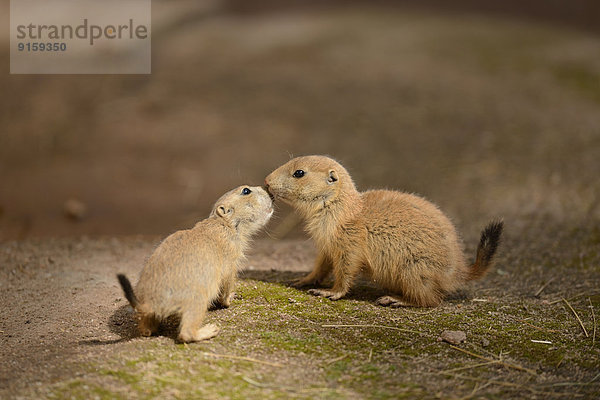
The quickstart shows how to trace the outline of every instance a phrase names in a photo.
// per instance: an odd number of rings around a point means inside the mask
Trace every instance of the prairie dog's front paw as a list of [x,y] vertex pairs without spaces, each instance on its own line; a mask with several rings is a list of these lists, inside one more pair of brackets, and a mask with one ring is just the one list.
[[297,288],[302,288],[308,286],[315,286],[319,283],[313,279],[309,277],[303,277],[305,278],[300,278],[292,282],[291,286]]
[[181,332],[178,338],[181,342],[185,343],[194,342],[198,342],[210,339],[214,337],[219,333],[220,329],[217,325],[213,324],[207,324],[193,332]]
[[345,293],[322,289],[311,289],[307,292],[313,295],[327,298],[331,300],[337,300],[341,298],[345,295]]

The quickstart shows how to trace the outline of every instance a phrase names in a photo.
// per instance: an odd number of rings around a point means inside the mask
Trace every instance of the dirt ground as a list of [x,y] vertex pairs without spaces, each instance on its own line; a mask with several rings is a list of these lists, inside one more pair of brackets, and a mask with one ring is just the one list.
[[[115,283],[115,273],[124,271],[134,277],[157,241],[140,237],[121,240],[109,239],[54,240],[37,242],[9,243],[2,246],[2,290],[1,301],[3,308],[1,323],[1,377],[2,398],[15,396],[20,393],[31,395],[38,386],[79,376],[81,372],[79,364],[83,361],[106,359],[116,352],[127,351],[122,346],[127,344],[136,334],[132,316],[124,305],[121,290]],[[286,264],[296,269],[306,261],[294,256],[287,259]],[[279,251],[290,251],[297,250],[299,243],[278,245]],[[281,256],[268,259],[261,267],[274,267]]]
[[[159,337],[141,338],[137,335],[131,310],[124,300],[114,274],[122,271],[134,278],[157,239],[137,236],[125,239],[62,239],[3,243],[0,247],[0,300],[3,310],[0,320],[0,398],[282,398],[433,398],[468,397],[595,398],[600,392],[600,347],[595,316],[600,306],[599,252],[600,232],[597,226],[584,226],[568,231],[542,221],[531,221],[530,229],[516,230],[509,224],[496,269],[485,279],[469,287],[436,309],[389,309],[373,305],[380,291],[361,282],[348,298],[335,302],[318,299],[285,284],[310,267],[314,252],[310,243],[303,240],[258,240],[240,281],[236,299],[230,309],[211,312],[208,320],[222,326],[221,335],[206,343],[185,345],[175,344],[175,321],[165,326]],[[444,330],[465,331],[468,341],[453,347],[437,339]],[[540,230],[549,233],[540,239]],[[472,254],[475,243],[468,246]]]
[[[230,14],[216,1],[201,7],[175,0],[162,11],[154,9],[153,34],[153,72],[151,76],[0,76],[0,323],[0,398],[233,398],[597,398],[600,393],[600,342],[598,327],[600,296],[600,39],[596,34],[554,24],[505,17],[381,8]],[[292,154],[331,153],[348,167],[360,189],[387,187],[420,193],[438,204],[455,222],[472,257],[481,227],[492,218],[504,216],[506,230],[495,270],[434,309],[386,309],[372,304],[382,292],[362,281],[343,301],[331,302],[289,287],[287,283],[310,269],[315,251],[298,226],[290,230],[288,212],[283,206],[253,248],[231,309],[211,311],[208,320],[222,326],[221,334],[209,342],[189,345],[175,344],[174,321],[167,323],[159,336],[140,339],[114,274],[124,272],[134,279],[159,239],[204,217],[219,194],[243,182],[256,183]],[[71,197],[82,202],[88,210],[81,219],[65,218],[63,207]],[[437,339],[444,330],[465,331],[467,342],[452,346]]]

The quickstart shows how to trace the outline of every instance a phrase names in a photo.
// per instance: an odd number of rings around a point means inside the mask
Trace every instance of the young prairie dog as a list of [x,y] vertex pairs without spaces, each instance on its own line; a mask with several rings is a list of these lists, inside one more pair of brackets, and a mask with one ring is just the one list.
[[474,264],[467,264],[460,239],[452,223],[436,206],[423,198],[411,194],[387,190],[358,191],[346,169],[333,159],[323,156],[308,156],[294,158],[270,174],[265,181],[267,189],[274,197],[291,205],[305,219],[307,231],[316,243],[318,254],[314,270],[310,274],[296,282],[296,286],[317,285],[333,271],[334,284],[331,289],[310,289],[311,294],[336,300],[346,295],[360,271],[391,294],[378,299],[377,304],[385,306],[438,306],[446,294],[454,291],[467,281],[481,277],[491,265],[497,248],[503,227],[503,222],[491,222],[482,232]]
[[273,213],[272,200],[262,187],[241,186],[223,195],[216,203],[208,218],[199,222],[191,229],[176,232],[166,238],[153,253],[142,270],[137,287],[133,290],[129,281],[125,276],[120,274],[118,278],[127,299],[138,314],[140,333],[144,336],[150,336],[157,330],[160,321],[173,314],[179,314],[181,318],[178,339],[183,342],[201,341],[216,336],[220,328],[213,324],[202,325],[208,307],[213,303],[222,307],[229,307],[238,271],[252,235],[265,225]]

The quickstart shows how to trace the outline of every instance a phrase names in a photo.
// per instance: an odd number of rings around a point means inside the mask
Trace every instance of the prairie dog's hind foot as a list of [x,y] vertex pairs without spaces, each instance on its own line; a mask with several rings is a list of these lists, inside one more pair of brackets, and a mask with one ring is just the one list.
[[211,305],[210,309],[213,310],[222,309],[226,309],[230,307],[232,300],[236,298],[236,293],[232,291],[227,297],[218,299]]
[[217,325],[213,324],[207,324],[196,330],[192,331],[187,330],[181,332],[178,338],[181,342],[187,343],[190,342],[197,342],[207,340],[212,338],[218,335],[220,329]]
[[408,299],[400,297],[387,295],[381,297],[376,300],[376,304],[381,306],[394,308],[407,307],[435,307],[439,305],[442,299],[441,297],[432,295],[424,295],[416,299]]
[[415,307],[416,305],[410,303],[398,297],[387,295],[378,298],[375,303],[376,304],[385,307],[395,308],[408,307]]
[[315,296],[324,297],[334,301],[340,299],[345,296],[346,293],[337,291],[322,289],[311,289],[307,292]]
[[141,335],[147,337],[151,336],[158,330],[160,322],[153,314],[142,314],[139,321],[138,328]]

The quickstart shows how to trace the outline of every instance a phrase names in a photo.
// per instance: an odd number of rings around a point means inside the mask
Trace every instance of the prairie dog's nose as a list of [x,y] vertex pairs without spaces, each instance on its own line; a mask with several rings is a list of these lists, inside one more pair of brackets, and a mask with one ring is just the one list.
[[266,179],[265,178],[265,183],[264,187],[263,187],[271,199],[273,202],[274,200],[274,196],[269,189],[269,184],[268,184]]
[[269,183],[273,180],[274,174],[275,173],[271,173],[266,176],[264,181],[266,186],[269,186]]

